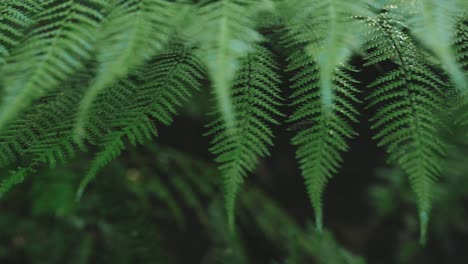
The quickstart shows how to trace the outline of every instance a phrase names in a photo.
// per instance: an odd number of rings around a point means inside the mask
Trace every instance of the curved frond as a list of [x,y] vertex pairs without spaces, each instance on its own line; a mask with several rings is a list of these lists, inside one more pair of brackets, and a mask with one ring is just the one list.
[[278,109],[280,102],[280,91],[277,86],[279,82],[272,53],[265,48],[257,46],[254,53],[250,54],[243,60],[233,84],[233,109],[236,118],[232,127],[227,126],[221,112],[219,118],[209,125],[210,129],[208,135],[213,135],[211,152],[217,156],[216,161],[220,164],[219,168],[223,177],[225,197],[225,207],[228,217],[229,228],[234,229],[235,200],[245,177],[255,169],[259,157],[266,157],[269,153],[268,147],[272,145],[273,133],[270,126],[278,123],[275,118],[281,115]]

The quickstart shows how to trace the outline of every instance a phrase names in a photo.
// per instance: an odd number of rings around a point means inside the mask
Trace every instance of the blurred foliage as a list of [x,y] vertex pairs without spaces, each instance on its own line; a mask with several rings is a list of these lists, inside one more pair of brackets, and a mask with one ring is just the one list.
[[199,240],[194,236],[193,225],[197,226],[201,241],[196,241],[202,249],[201,263],[256,263],[245,247],[249,242],[244,236],[248,227],[257,229],[282,252],[278,256],[285,259],[285,263],[304,263],[314,259],[321,263],[365,263],[362,259],[341,248],[328,231],[320,236],[311,225],[306,229],[300,226],[264,192],[255,187],[247,188],[240,210],[241,220],[238,232],[232,233],[228,231],[217,179],[218,175],[215,166],[169,147],[157,145],[149,145],[141,149],[130,149],[127,155],[113,162],[78,204],[74,197],[84,168],[83,159],[79,158],[72,165],[52,171],[46,169],[28,182],[7,195],[1,204],[0,219],[0,263],[186,263],[187,258],[176,245],[183,242],[178,239]]

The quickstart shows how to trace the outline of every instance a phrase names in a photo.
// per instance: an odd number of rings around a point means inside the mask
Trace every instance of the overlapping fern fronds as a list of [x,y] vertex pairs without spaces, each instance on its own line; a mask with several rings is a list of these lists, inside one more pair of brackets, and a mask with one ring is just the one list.
[[25,39],[21,44],[14,47],[2,72],[3,77],[4,94],[0,107],[0,128],[5,127],[6,123],[17,116],[20,112],[27,108],[29,104],[55,88],[81,68],[90,57],[96,29],[103,16],[101,11],[107,1],[95,0],[78,1],[70,0],[68,1],[48,1],[46,5],[42,5],[42,11],[38,14]]
[[451,40],[456,33],[456,26],[458,14],[462,10],[461,2],[449,0],[450,1],[440,0],[418,0],[415,5],[414,15],[408,20],[411,25],[411,30],[418,38],[432,50],[442,63],[447,74],[450,75],[452,81],[458,89],[463,91],[467,89],[467,80],[464,71],[457,61],[457,56],[453,47]]
[[92,104],[101,91],[121,78],[127,76],[131,71],[156,55],[164,48],[171,35],[171,31],[176,27],[179,17],[183,16],[183,11],[180,5],[163,0],[131,0],[127,1],[118,1],[117,5],[112,7],[110,13],[104,22],[102,26],[96,46],[98,66],[96,76],[91,86],[86,93],[80,105],[80,110],[77,118],[76,133],[78,137],[83,136],[83,130]]
[[235,122],[231,125],[226,124],[221,112],[219,118],[209,125],[210,129],[208,135],[213,135],[211,151],[217,156],[216,160],[220,165],[220,169],[222,173],[225,193],[225,203],[230,229],[234,228],[234,214],[236,197],[245,177],[255,169],[259,157],[264,157],[269,154],[268,147],[273,145],[273,134],[272,125],[278,124],[277,117],[282,116],[278,109],[281,102],[279,86],[279,78],[276,72],[276,63],[273,54],[262,46],[257,46],[254,52],[250,54],[243,60],[233,84],[233,108],[235,115]]
[[4,1],[0,2],[0,67],[6,63],[6,58],[11,54],[11,49],[18,45],[25,33],[27,28],[32,24],[34,20],[33,17],[42,10],[42,6],[44,6],[51,0],[38,2],[33,0],[27,0],[23,1]]
[[433,185],[440,172],[441,164],[441,156],[444,155],[446,146],[441,137],[440,131],[442,123],[438,115],[443,111],[443,107],[446,85],[428,63],[425,54],[418,50],[412,40],[404,31],[404,26],[390,10],[376,17],[367,20],[371,28],[366,46],[369,51],[369,58],[368,65],[373,65],[382,61],[390,61],[395,64],[395,69],[380,77],[369,86],[373,90],[369,98],[369,107],[376,107],[377,111],[372,118],[373,124],[372,128],[378,130],[375,139],[379,141],[379,146],[385,147],[390,156],[390,161],[399,164],[409,177],[411,185],[417,197],[421,230],[421,240],[425,241],[433,193]]
[[[467,44],[466,4],[462,1],[422,0],[413,1],[269,0],[170,1],[166,0],[46,0],[8,0],[0,3],[0,167],[14,170],[12,174],[1,178],[0,195],[41,166],[68,162],[79,149],[98,150],[78,193],[82,194],[86,186],[107,163],[121,153],[129,143],[136,146],[157,135],[156,124],[170,124],[175,113],[189,98],[192,90],[198,87],[205,67],[216,99],[216,121],[209,125],[213,152],[223,175],[225,206],[230,228],[234,227],[234,211],[236,197],[247,174],[252,173],[259,159],[266,156],[273,143],[272,125],[279,124],[281,98],[280,79],[281,66],[291,77],[292,95],[290,99],[293,113],[288,120],[300,128],[292,139],[315,213],[317,227],[321,231],[323,219],[322,196],[327,182],[341,168],[342,153],[348,149],[347,140],[356,135],[353,128],[359,114],[355,107],[359,84],[352,78],[354,69],[347,64],[353,55],[364,55],[368,66],[382,66],[384,71],[371,86],[368,106],[377,111],[372,120],[379,144],[387,149],[391,161],[397,163],[408,175],[418,200],[422,240],[425,236],[433,193],[432,189],[440,169],[440,157],[444,154],[445,144],[438,134],[442,123],[438,114],[445,110],[449,95],[455,95],[454,108],[463,109],[468,105],[466,90]],[[273,50],[286,57],[287,65],[277,64]],[[466,111],[461,110],[456,118],[461,125],[468,122]]]
[[373,15],[366,6],[366,1],[350,1],[328,0],[324,1],[314,0],[298,0],[296,1],[284,1],[281,7],[286,10],[284,17],[286,27],[291,37],[290,42],[294,42],[303,45],[305,52],[315,60],[318,66],[319,73],[320,97],[323,102],[323,105],[327,111],[332,111],[334,102],[333,87],[333,81],[336,69],[348,61],[353,52],[359,48],[363,29],[354,18],[356,16]]
[[[199,61],[191,55],[190,51],[180,47],[160,55],[139,72],[135,81],[123,81],[114,87],[110,87],[111,91],[99,98],[94,113],[101,111],[105,113],[90,118],[91,130],[91,135],[102,134],[102,140],[100,136],[98,145],[102,147],[102,151],[98,153],[89,170],[78,189],[78,197],[81,196],[86,186],[96,175],[98,171],[119,155],[125,147],[123,139],[127,138],[132,145],[142,144],[148,139],[158,134],[154,123],[169,125],[179,106],[189,98],[193,89],[198,89],[203,70]],[[105,129],[104,131],[97,131],[96,128]]]
[[[97,155],[82,183],[78,193],[80,195],[89,182],[101,168],[118,155],[125,147],[124,143],[127,139],[132,144],[142,143],[147,139],[156,134],[154,123],[169,124],[172,120],[172,115],[176,113],[176,107],[190,96],[191,90],[198,87],[202,71],[200,64],[193,56],[190,51],[179,47],[166,52],[158,57],[148,64],[148,69],[140,71],[138,76],[134,76],[131,80],[124,80],[109,88],[109,92],[103,94],[97,98],[97,105],[91,109],[91,117],[85,128],[87,133],[86,141],[93,145],[99,146],[103,148]],[[23,175],[34,170],[46,162],[52,167],[58,162],[64,162],[72,157],[80,145],[73,140],[73,130],[75,123],[75,117],[84,91],[78,89],[78,84],[83,83],[83,79],[78,79],[78,82],[61,91],[51,92],[49,96],[31,112],[27,112],[17,120],[10,123],[0,134],[0,138],[4,139],[1,149],[2,168],[19,161],[26,166],[16,174]],[[9,180],[15,178],[14,174],[6,179],[2,188],[6,191]]]
[[206,3],[201,5],[197,10],[196,17],[197,21],[190,29],[188,39],[193,39],[193,44],[199,47],[199,55],[206,65],[211,78],[220,110],[225,121],[228,127],[234,126],[235,119],[235,115],[231,98],[231,89],[232,83],[240,66],[240,60],[254,49],[253,45],[262,39],[261,35],[255,30],[255,22],[254,17],[256,9],[254,7],[258,2],[254,0],[221,0]]

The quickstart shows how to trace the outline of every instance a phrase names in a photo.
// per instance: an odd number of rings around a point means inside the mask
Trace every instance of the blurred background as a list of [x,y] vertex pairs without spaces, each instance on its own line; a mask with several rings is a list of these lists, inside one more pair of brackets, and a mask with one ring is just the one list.
[[[261,160],[255,173],[248,178],[239,196],[236,213],[237,232],[231,235],[227,230],[222,198],[221,179],[209,151],[209,138],[204,135],[210,111],[210,87],[207,83],[205,89],[195,94],[171,127],[160,127],[160,136],[144,146],[131,147],[99,174],[89,187],[80,201],[75,200],[76,190],[91,161],[93,150],[76,157],[72,163],[55,169],[46,168],[16,187],[0,201],[0,263],[74,263],[78,264],[93,263],[276,263],[370,263],[374,264],[415,263],[468,263],[468,152],[467,127],[450,126],[447,138],[453,145],[447,156],[443,174],[439,180],[431,218],[428,244],[424,247],[418,244],[418,224],[415,201],[406,177],[399,169],[386,164],[386,154],[373,141],[370,126],[366,121],[371,113],[360,105],[361,123],[355,127],[360,135],[351,142],[351,150],[344,155],[344,163],[340,173],[331,180],[324,197],[326,233],[319,235],[313,228],[313,215],[290,141],[298,126],[286,124],[276,128],[276,139],[270,158]],[[356,79],[361,80],[362,100],[366,95],[366,85],[383,69],[370,69],[356,74]],[[288,76],[283,82],[284,98],[288,97]],[[283,112],[287,114],[291,109],[285,104]],[[358,59],[354,59],[355,64],[363,63]]]

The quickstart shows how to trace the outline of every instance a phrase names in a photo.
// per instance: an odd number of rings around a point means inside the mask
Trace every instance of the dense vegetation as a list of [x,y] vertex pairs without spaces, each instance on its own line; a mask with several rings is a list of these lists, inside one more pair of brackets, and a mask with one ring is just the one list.
[[[348,174],[343,195],[355,195],[354,189],[364,191],[376,225],[398,215],[407,219],[399,230],[413,237],[392,245],[400,253],[389,261],[405,263],[424,250],[412,244],[418,226],[421,245],[427,243],[428,232],[439,238],[429,246],[453,240],[447,237],[454,230],[464,230],[464,244],[468,239],[463,200],[468,197],[467,159],[468,133],[468,2],[461,0],[354,0],[229,0],[205,1],[127,0],[9,0],[0,2],[0,202],[0,243],[11,238],[11,245],[0,244],[0,255],[6,262],[61,263],[72,261],[79,263],[183,263],[194,259],[177,257],[178,244],[187,237],[171,234],[171,227],[198,231],[189,235],[211,241],[211,247],[193,244],[191,248],[201,263],[261,263],[275,260],[284,263],[363,263],[364,259],[342,248],[329,232],[323,201],[328,182],[346,166],[350,146],[360,149],[363,136],[372,134],[373,142],[386,153],[387,169],[373,168],[378,164],[353,164],[363,170]],[[274,188],[294,197],[303,189],[313,209],[294,214],[288,203],[275,195]],[[305,187],[289,189],[276,177],[298,177],[300,169]],[[365,167],[375,171],[380,179],[361,187]],[[258,240],[267,241],[264,251],[279,250],[278,254],[259,253]],[[31,246],[25,237],[32,241],[49,240],[44,244]],[[367,206],[350,199],[346,207]],[[452,253],[443,256],[457,261],[461,253]],[[357,149],[356,154],[366,158],[374,155]],[[282,143],[284,138],[295,148],[292,152]],[[298,165],[291,166],[288,156],[295,156]],[[304,221],[313,214],[314,222]],[[52,229],[48,221],[58,226]]]

